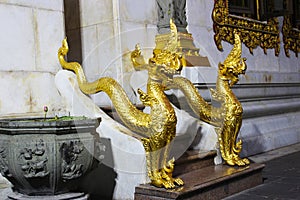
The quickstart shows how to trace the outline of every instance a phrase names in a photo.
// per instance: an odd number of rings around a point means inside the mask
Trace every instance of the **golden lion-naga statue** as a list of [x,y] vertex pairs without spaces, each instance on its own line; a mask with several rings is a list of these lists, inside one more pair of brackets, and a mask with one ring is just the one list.
[[212,99],[220,103],[220,107],[215,107],[205,101],[200,95],[198,91],[190,81],[183,77],[174,77],[172,82],[169,82],[168,88],[180,89],[183,92],[190,106],[195,114],[202,120],[215,126],[215,129],[218,135],[219,145],[222,157],[228,165],[235,165],[242,166],[250,164],[249,160],[246,158],[243,159],[239,157],[242,147],[242,141],[236,142],[239,131],[242,124],[242,117],[243,109],[241,104],[231,89],[232,86],[237,83],[239,79],[238,76],[245,73],[247,67],[245,62],[247,58],[241,58],[242,49],[239,35],[235,33],[235,42],[233,48],[223,63],[219,63],[218,68],[218,74],[216,86],[216,89],[211,89]]
[[[79,86],[82,92],[86,94],[91,94],[103,91],[109,96],[120,118],[128,128],[144,136],[142,142],[146,152],[146,158],[148,175],[151,180],[151,184],[158,187],[172,188],[185,184],[180,178],[173,178],[172,173],[174,169],[174,159],[169,160],[170,143],[175,136],[176,132],[176,126],[177,120],[174,109],[170,103],[164,92],[166,89],[166,83],[172,79],[173,75],[180,73],[184,61],[179,54],[170,52],[166,50],[162,50],[154,49],[153,53],[153,57],[149,59],[149,63],[147,65],[142,56],[138,44],[131,55],[136,64],[144,66],[148,71],[147,94],[138,88],[138,93],[143,104],[151,108],[150,114],[145,113],[136,108],[130,101],[122,87],[113,79],[109,77],[104,77],[92,82],[87,82],[82,68],[80,64],[76,62],[67,62],[64,57],[68,52],[69,48],[66,39],[64,39],[61,47],[58,52],[58,58],[62,67],[65,69],[70,70],[76,73]],[[133,58],[138,57],[138,59]]]

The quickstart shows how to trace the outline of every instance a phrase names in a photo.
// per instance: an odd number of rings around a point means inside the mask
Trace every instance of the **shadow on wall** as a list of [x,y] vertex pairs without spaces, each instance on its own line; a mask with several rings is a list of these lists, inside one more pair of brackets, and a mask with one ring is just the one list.
[[[79,187],[79,190],[89,194],[89,200],[108,200],[113,199],[113,195],[116,183],[115,180],[117,178],[117,174],[114,170],[114,164],[110,140],[106,138],[100,138],[101,142],[105,145],[104,159],[101,164],[96,164],[95,169],[90,172],[84,179]],[[108,165],[106,165],[102,163],[106,163]]]
[[238,140],[241,139],[243,143],[242,150],[240,154],[241,157],[247,157],[258,154],[268,151],[268,146],[270,146],[270,144],[273,144],[272,138],[269,138],[268,135],[264,135],[256,123],[251,121],[250,119],[245,119],[247,120],[243,120],[243,123],[239,133]]

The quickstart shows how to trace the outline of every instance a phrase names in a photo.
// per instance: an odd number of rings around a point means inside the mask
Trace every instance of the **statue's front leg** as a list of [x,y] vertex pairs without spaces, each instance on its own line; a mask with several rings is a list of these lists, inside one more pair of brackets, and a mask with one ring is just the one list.
[[246,158],[240,158],[239,153],[241,152],[242,148],[242,142],[241,140],[237,142],[238,133],[239,133],[242,122],[242,117],[238,115],[230,115],[230,117],[228,112],[227,120],[225,120],[224,125],[221,132],[219,134],[220,149],[222,154],[222,156],[225,161],[228,165],[234,166],[235,165],[242,166],[250,164],[250,161]]
[[[174,165],[175,159],[173,158],[169,161],[166,160],[169,158],[171,146],[171,142],[174,137],[171,135],[167,140],[167,144],[164,148],[163,156],[162,161],[162,165],[163,167],[161,171],[162,175],[162,176],[167,182],[170,186],[175,187],[175,184],[179,186],[180,186],[184,185],[184,181],[182,179],[178,178],[173,178]],[[174,132],[176,132],[175,129]]]
[[249,159],[245,158],[241,158],[239,155],[240,152],[242,148],[242,140],[240,140],[237,142],[234,141],[233,146],[233,152],[232,152],[234,163],[239,166],[249,165],[250,163]]
[[155,143],[153,137],[149,137],[151,138],[143,138],[142,140],[146,153],[146,157],[147,169],[148,175],[151,181],[151,184],[157,187],[163,187],[167,189],[170,189],[175,188],[175,184],[165,177],[163,171],[163,167],[160,163],[160,157],[162,153],[160,152],[165,148],[159,148],[159,145],[158,147],[156,141]]
[[150,177],[151,183],[151,184],[157,187],[163,187],[163,181],[161,176],[160,173],[158,165],[159,165],[159,161],[160,157],[159,156],[159,152],[153,148],[153,144],[152,138],[142,138],[142,142],[145,150],[146,152],[146,156],[147,172],[149,179]]
[[239,140],[237,143],[238,134],[239,134],[242,123],[242,111],[241,114],[237,115],[236,118],[234,125],[235,125],[233,132],[232,143],[232,149],[231,149],[233,157],[235,161],[235,164],[239,165],[237,166],[242,166],[250,164],[250,161],[246,158],[240,158],[239,153],[241,152],[242,148],[242,140]]
[[151,177],[153,176],[152,171],[153,171],[152,166],[151,160],[152,160],[151,150],[150,139],[148,138],[142,138],[141,140],[143,144],[146,154],[146,161],[147,173],[149,178],[152,179]]
[[173,178],[174,164],[175,159],[173,158],[165,165],[164,166],[162,170],[162,176],[166,181],[167,179],[167,183],[169,183],[175,186],[175,184],[179,186],[180,186],[184,185],[184,181],[180,178]]

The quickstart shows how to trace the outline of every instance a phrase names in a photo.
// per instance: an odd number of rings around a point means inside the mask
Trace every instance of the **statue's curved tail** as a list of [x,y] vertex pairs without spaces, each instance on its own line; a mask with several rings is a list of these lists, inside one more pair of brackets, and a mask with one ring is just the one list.
[[86,94],[94,94],[103,91],[108,95],[121,119],[126,126],[130,127],[130,129],[141,134],[146,134],[148,133],[150,117],[149,115],[139,110],[132,104],[127,95],[121,86],[117,81],[112,78],[108,77],[104,77],[97,80],[93,82],[87,82],[86,78],[83,71],[82,67],[79,63],[75,62],[67,62],[64,57],[68,53],[69,47],[65,38],[62,43],[62,47],[58,50],[58,58],[60,63],[63,68],[75,72],[81,91]]

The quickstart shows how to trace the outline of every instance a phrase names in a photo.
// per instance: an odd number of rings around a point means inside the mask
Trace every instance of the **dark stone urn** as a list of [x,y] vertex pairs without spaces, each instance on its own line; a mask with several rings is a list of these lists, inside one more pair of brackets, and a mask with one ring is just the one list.
[[5,177],[13,184],[13,193],[7,198],[12,199],[31,199],[31,197],[42,199],[56,200],[61,199],[87,199],[87,195],[76,190],[84,175],[91,170],[92,166],[97,160],[94,155],[98,155],[99,140],[96,133],[96,129],[99,124],[100,119],[90,119],[82,118],[78,119],[72,118],[66,119],[56,119],[52,120],[48,119],[6,119],[0,120],[0,172]]

